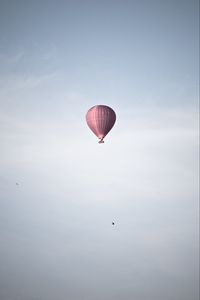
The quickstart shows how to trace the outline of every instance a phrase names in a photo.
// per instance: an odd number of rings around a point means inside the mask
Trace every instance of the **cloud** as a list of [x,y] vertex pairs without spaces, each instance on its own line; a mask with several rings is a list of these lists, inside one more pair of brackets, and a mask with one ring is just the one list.
[[[156,198],[176,195],[185,197],[187,193],[191,194],[195,185],[195,177],[197,173],[197,167],[196,162],[198,154],[198,129],[195,125],[196,112],[187,112],[170,110],[166,111],[157,109],[148,114],[139,116],[134,120],[119,117],[116,125],[106,138],[103,146],[98,144],[96,138],[85,123],[85,110],[80,110],[79,115],[75,115],[76,107],[69,107],[60,107],[59,119],[50,114],[38,119],[26,119],[2,115],[2,125],[4,129],[1,133],[1,138],[3,142],[1,150],[1,161],[5,163],[24,164],[41,166],[47,174],[49,169],[57,169],[60,174],[59,181],[64,187],[65,178],[70,176],[72,182],[78,181],[82,187],[91,185],[91,190],[96,189],[96,185],[101,182],[100,196],[106,188],[108,195],[114,192],[107,187],[111,185],[116,187],[114,194],[127,196],[133,192],[137,195],[151,195]],[[188,188],[187,192],[182,187],[183,182]],[[52,170],[52,180],[55,174]],[[65,113],[60,112],[64,109]]]
[[8,55],[9,54],[1,53],[0,54],[0,64],[12,65],[16,65],[17,64],[22,60],[25,55],[25,51],[23,50],[18,51],[17,53]]

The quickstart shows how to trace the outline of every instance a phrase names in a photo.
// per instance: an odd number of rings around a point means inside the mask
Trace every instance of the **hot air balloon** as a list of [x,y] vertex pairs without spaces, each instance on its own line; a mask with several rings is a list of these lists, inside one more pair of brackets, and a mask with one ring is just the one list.
[[86,115],[86,121],[89,127],[93,132],[100,140],[99,143],[104,143],[103,139],[113,127],[116,120],[116,115],[113,109],[105,105],[97,105],[89,109]]

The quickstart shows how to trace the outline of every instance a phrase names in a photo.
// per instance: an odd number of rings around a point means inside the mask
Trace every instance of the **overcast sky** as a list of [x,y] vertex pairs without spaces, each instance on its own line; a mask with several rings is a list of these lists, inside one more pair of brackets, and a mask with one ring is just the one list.
[[[0,0],[0,231],[0,300],[198,300],[198,98],[198,0],[84,0],[46,1]],[[85,114],[90,107],[97,104],[106,104],[115,110],[117,117],[115,126],[105,139],[105,143],[99,145],[95,136],[89,129],[85,121]]]

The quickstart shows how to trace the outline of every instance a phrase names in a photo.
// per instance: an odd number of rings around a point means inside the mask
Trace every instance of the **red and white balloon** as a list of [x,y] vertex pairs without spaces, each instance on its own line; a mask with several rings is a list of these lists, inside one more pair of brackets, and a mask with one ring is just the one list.
[[104,143],[103,139],[108,133],[111,130],[115,123],[116,119],[116,115],[113,109],[105,105],[97,105],[89,109],[86,115],[86,121],[89,127],[93,132],[100,140],[99,143]]

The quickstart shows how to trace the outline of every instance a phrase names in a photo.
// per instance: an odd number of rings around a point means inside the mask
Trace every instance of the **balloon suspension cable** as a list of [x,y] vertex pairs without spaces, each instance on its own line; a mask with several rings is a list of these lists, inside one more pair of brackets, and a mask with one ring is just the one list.
[[103,138],[100,138],[102,139],[98,142],[99,144],[104,143]]

